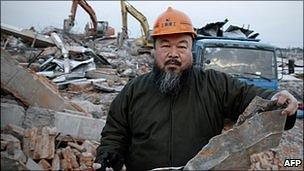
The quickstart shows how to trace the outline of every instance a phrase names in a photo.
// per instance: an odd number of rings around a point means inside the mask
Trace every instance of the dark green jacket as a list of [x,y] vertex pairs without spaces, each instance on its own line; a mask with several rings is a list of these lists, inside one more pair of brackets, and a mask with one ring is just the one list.
[[145,170],[159,167],[178,166],[182,166],[199,152],[203,146],[207,144],[210,138],[221,133],[223,126],[223,119],[227,116],[236,120],[253,98],[258,95],[264,98],[270,98],[275,92],[248,85],[223,73],[212,70],[203,71],[197,68],[193,68],[185,85],[179,95],[174,98],[161,94],[156,87],[153,80],[153,73],[149,73],[136,78],[129,82],[112,103],[108,116],[106,124],[102,132],[101,144],[98,150],[98,155],[103,152],[118,152],[124,156],[127,169],[132,170]]

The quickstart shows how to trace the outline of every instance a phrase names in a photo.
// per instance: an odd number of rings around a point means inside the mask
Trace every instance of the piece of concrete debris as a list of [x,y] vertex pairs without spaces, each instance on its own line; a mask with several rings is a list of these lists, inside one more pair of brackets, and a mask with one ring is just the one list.
[[[86,114],[77,112],[71,113],[74,111],[64,112],[60,112],[48,109],[36,107],[31,107],[26,111],[26,115],[24,123],[24,127],[29,128],[36,127],[41,128],[45,126],[56,127],[58,132],[64,135],[71,135],[77,137],[86,139],[99,140],[100,138],[100,132],[104,126],[106,121],[102,119],[95,119],[91,117],[83,116]],[[67,125],[67,121],[69,121],[68,123]]]
[[1,104],[1,128],[5,127],[8,124],[14,124],[20,126],[22,126],[22,122],[23,122],[25,116],[25,112],[24,108],[16,104],[2,103]]
[[83,109],[88,113],[102,113],[102,111],[103,105],[96,105],[87,100],[78,100],[74,99],[76,100],[70,100],[74,103],[80,106],[82,106]]
[[56,111],[50,110],[50,109],[35,107],[30,106],[28,109],[27,109],[25,118],[23,122],[23,127],[27,129],[27,128],[38,127],[36,128],[41,128],[45,126],[49,126],[52,127],[54,126],[55,116]]
[[80,106],[75,105],[68,102],[63,99],[59,94],[57,87],[46,78],[38,75],[27,70],[18,65],[15,61],[11,59],[9,54],[1,50],[1,87],[7,91],[12,93],[15,97],[21,100],[26,105],[30,105],[43,107],[55,110],[60,111],[66,108],[71,110],[82,111]]
[[68,142],[68,146],[69,146],[78,150],[78,151],[83,152],[87,150],[82,146],[76,143],[72,142]]
[[27,170],[36,171],[40,171],[44,169],[32,159],[30,158],[28,158],[26,165]]
[[[243,114],[243,117],[240,116],[239,123],[244,122],[243,123],[220,135],[211,138],[208,144],[204,146],[200,152],[185,165],[184,170],[209,170],[213,169],[217,170],[226,169],[230,170],[235,169],[240,170],[249,169],[250,165],[250,155],[259,152],[278,146],[283,132],[286,119],[286,115],[281,115],[282,110],[274,110],[272,109],[278,108],[273,101],[265,100],[259,97],[255,97],[252,104],[251,102]],[[245,113],[249,111],[253,113]],[[273,111],[266,111],[269,109]]]
[[30,30],[23,30],[7,24],[1,23],[1,33],[3,33],[15,36],[15,37],[19,37],[26,41],[31,42],[32,45],[35,45],[32,47],[43,47],[54,46],[55,44],[50,38],[49,36],[39,34]]
[[118,90],[114,90],[116,89],[108,86],[107,87],[107,83],[93,83],[94,88],[95,88],[103,92],[111,93],[118,92],[121,90],[116,91]]
[[119,77],[117,75],[117,71],[116,69],[106,68],[96,68],[96,70],[87,71],[85,76],[88,78],[104,78],[108,80],[118,81],[119,79]]
[[[55,117],[55,126],[58,130],[60,132],[64,135],[71,135],[75,137],[82,138],[90,140],[97,140],[97,142],[100,138],[100,132],[103,128],[105,125],[105,120],[101,119],[97,119],[80,116],[77,116],[66,113],[60,112],[59,111]],[[68,122],[69,120],[69,124],[65,124]]]
[[13,136],[14,135],[6,134],[1,134],[1,143],[7,144],[3,147],[1,147],[7,150],[9,154],[13,154],[13,151],[16,149],[21,149],[21,145],[20,140]]

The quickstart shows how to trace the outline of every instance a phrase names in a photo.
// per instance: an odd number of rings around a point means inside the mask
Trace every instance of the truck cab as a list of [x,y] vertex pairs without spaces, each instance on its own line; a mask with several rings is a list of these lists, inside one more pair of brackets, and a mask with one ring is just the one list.
[[253,84],[260,87],[274,90],[278,89],[277,51],[277,48],[273,46],[268,44],[262,43],[257,39],[239,38],[234,38],[211,36],[198,36],[194,42],[193,52],[194,62],[195,67],[201,67],[205,70],[212,69],[224,72],[229,74],[233,77],[238,78],[239,80],[247,82],[249,84]]

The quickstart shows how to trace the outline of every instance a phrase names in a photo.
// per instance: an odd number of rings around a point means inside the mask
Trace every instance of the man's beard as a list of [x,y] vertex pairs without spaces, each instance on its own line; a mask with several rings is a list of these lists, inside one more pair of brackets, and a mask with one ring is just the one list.
[[174,96],[178,94],[181,90],[185,82],[188,77],[188,74],[190,69],[187,69],[183,71],[180,73],[176,73],[173,71],[164,71],[160,69],[156,63],[154,63],[153,70],[154,76],[154,80],[160,92],[166,95]]

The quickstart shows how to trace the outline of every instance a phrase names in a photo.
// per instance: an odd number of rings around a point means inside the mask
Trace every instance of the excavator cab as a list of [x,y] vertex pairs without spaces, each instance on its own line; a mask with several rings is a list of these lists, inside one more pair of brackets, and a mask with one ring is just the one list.
[[115,34],[115,32],[114,28],[110,27],[107,21],[98,21],[97,24],[97,35],[101,35],[110,36]]

